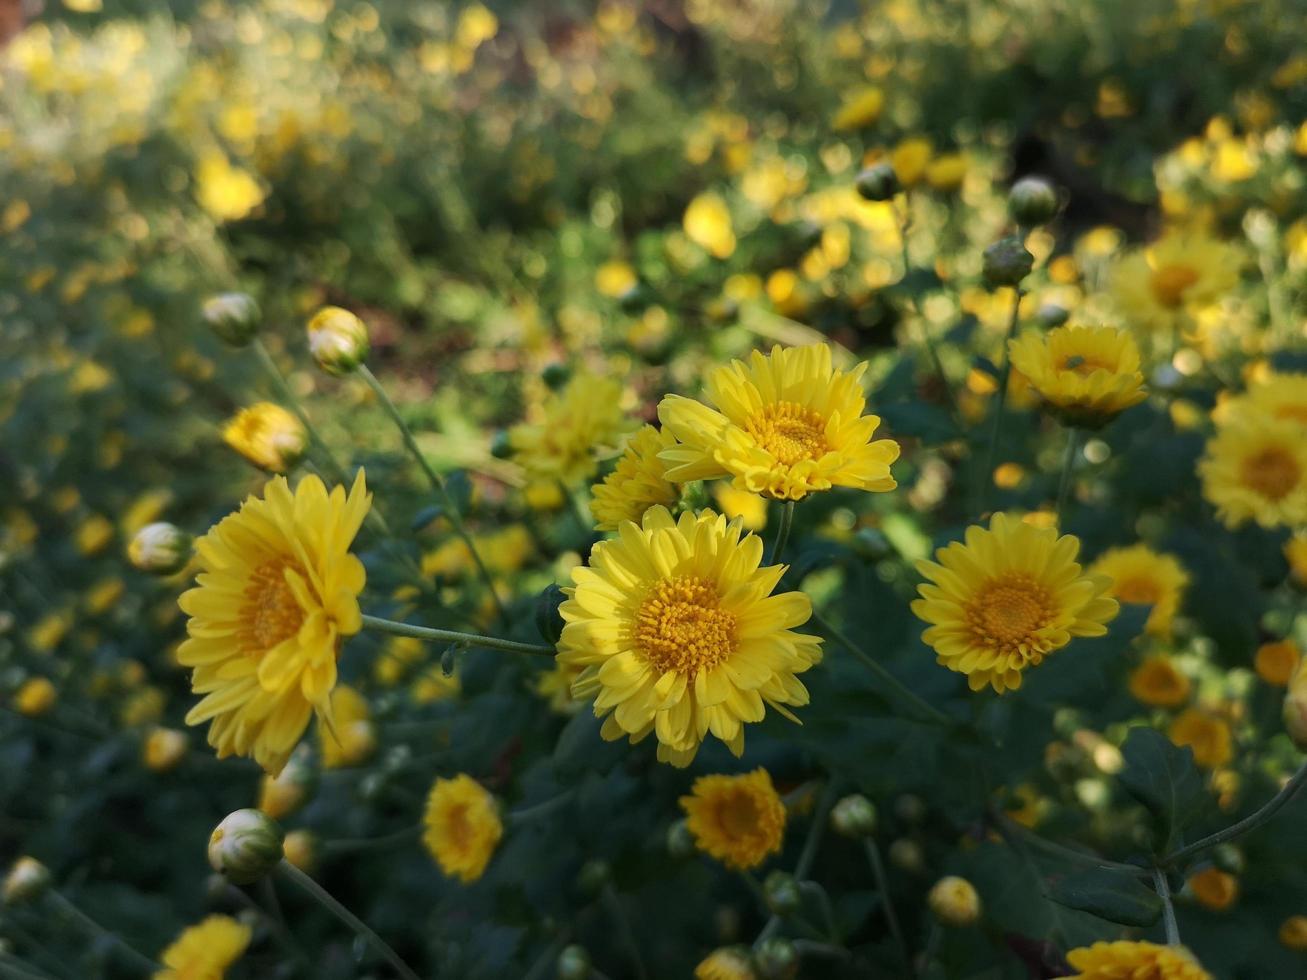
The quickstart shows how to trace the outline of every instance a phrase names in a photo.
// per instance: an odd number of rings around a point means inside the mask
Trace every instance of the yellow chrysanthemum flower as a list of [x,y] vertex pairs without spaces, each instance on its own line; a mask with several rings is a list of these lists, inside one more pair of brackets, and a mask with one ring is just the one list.
[[1244,415],[1230,420],[1207,444],[1205,455],[1198,465],[1205,498],[1215,506],[1218,518],[1228,527],[1237,528],[1251,519],[1264,528],[1307,525],[1307,441],[1300,427],[1291,422]]
[[1145,626],[1146,633],[1162,636],[1169,635],[1173,619],[1190,578],[1176,558],[1156,552],[1143,543],[1134,546],[1109,549],[1089,567],[1089,573],[1104,576],[1113,581],[1108,593],[1122,603],[1152,606]]
[[329,492],[315,475],[303,478],[293,493],[284,477],[275,478],[266,485],[263,498],[248,497],[238,512],[223,519],[195,544],[203,570],[194,588],[182,594],[178,603],[188,616],[188,638],[177,650],[177,662],[193,669],[192,688],[205,696],[186,716],[190,725],[211,721],[208,739],[221,756],[252,756],[267,772],[278,773],[315,712],[330,719],[330,695],[337,681],[336,662],[341,640],[362,628],[358,597],[365,583],[365,568],[348,550],[371,504],[361,469],[348,496],[341,486]]
[[1045,333],[1031,331],[1009,343],[1009,355],[1013,368],[1026,378],[1048,407],[1068,425],[1096,429],[1122,411],[1143,401],[1147,397],[1137,344],[1129,334],[1111,327],[1066,326]]
[[675,440],[669,433],[646,424],[633,436],[612,473],[592,488],[591,510],[598,530],[613,531],[624,521],[639,522],[648,508],[658,505],[670,507],[678,498],[678,487],[663,476],[667,465],[658,457],[660,452],[675,445]]
[[1169,726],[1167,733],[1171,741],[1179,746],[1187,746],[1192,749],[1195,763],[1204,768],[1212,769],[1227,764],[1233,756],[1231,728],[1225,719],[1198,708],[1189,708],[1176,717]]
[[1109,595],[1110,579],[1084,572],[1075,560],[1081,543],[1074,535],[1059,536],[1056,529],[1035,527],[1007,514],[994,514],[988,529],[976,525],[967,529],[964,542],[954,542],[936,551],[937,562],[919,561],[916,567],[930,582],[919,585],[920,598],[911,603],[913,613],[930,625],[922,637],[936,652],[939,664],[966,675],[972,691],[990,686],[999,693],[1020,687],[1024,669],[1040,664],[1045,657],[1069,643],[1073,636],[1102,636],[1120,607]]
[[713,951],[695,967],[694,980],[756,980],[756,975],[752,968],[748,952],[745,948],[728,947]]
[[1128,253],[1113,266],[1111,286],[1117,305],[1130,322],[1142,328],[1168,329],[1177,324],[1181,316],[1211,304],[1230,291],[1238,282],[1240,261],[1238,250],[1199,231],[1171,231],[1149,245]]
[[574,697],[594,700],[595,714],[606,718],[601,734],[610,741],[628,735],[633,743],[656,733],[659,759],[681,767],[689,765],[709,731],[739,756],[743,751],[745,723],[763,720],[767,704],[793,720],[787,705],[806,705],[809,693],[797,677],[821,659],[820,639],[792,631],[811,617],[810,599],[797,591],[771,596],[786,566],[760,567],[764,547],[757,535],[742,536],[741,524],[707,511],[682,514],[678,522],[661,506],[646,512],[642,524],[622,523],[616,538],[594,545],[590,566],[572,569],[573,585],[559,610],[565,622],[559,646],[558,663],[584,668],[573,686]]
[[679,802],[687,816],[686,825],[699,849],[735,870],[747,870],[757,867],[770,855],[780,852],[786,821],[786,809],[766,769],[760,768],[750,773],[736,776],[710,775],[696,778],[691,794],[681,797]]
[[1307,429],[1307,374],[1299,373],[1273,374],[1263,381],[1251,387],[1242,395],[1231,398],[1212,413],[1218,423],[1246,414],[1256,417],[1268,417],[1297,424]]
[[251,929],[230,916],[211,915],[198,924],[188,928],[161,954],[160,961],[166,969],[154,973],[154,980],[222,980],[226,971],[245,951],[251,940]]
[[260,402],[241,410],[223,429],[224,442],[254,465],[269,472],[280,473],[287,471],[302,457],[308,446],[308,436],[302,423],[294,414],[277,404],[268,402]]
[[1209,867],[1192,875],[1186,883],[1199,904],[1214,911],[1224,911],[1234,904],[1239,894],[1239,881],[1235,876],[1216,867]]
[[596,451],[616,445],[627,426],[621,406],[623,386],[615,380],[578,371],[558,393],[552,393],[531,422],[519,424],[509,431],[509,443],[516,457],[532,477],[560,481],[569,486],[588,480],[597,469]]
[[880,88],[870,86],[858,90],[850,94],[843,102],[835,114],[832,123],[833,130],[844,131],[862,128],[878,120],[884,105],[884,95]]
[[424,828],[423,843],[445,874],[457,878],[466,884],[478,880],[483,874],[503,834],[503,826],[494,797],[467,774],[460,774],[450,779],[437,779],[429,794],[423,819]]
[[1148,942],[1117,941],[1095,943],[1091,946],[1072,950],[1067,955],[1068,964],[1078,971],[1066,980],[1171,980],[1215,980],[1199,964],[1188,950],[1182,947],[1160,945]]
[[1255,653],[1254,662],[1255,671],[1262,680],[1277,687],[1287,687],[1298,667],[1301,658],[1301,654],[1296,644],[1289,638],[1280,641],[1262,644]]
[[1189,697],[1191,686],[1189,679],[1176,668],[1171,658],[1165,655],[1157,655],[1147,659],[1131,672],[1128,683],[1130,693],[1141,703],[1155,707],[1173,708],[1183,704]]
[[666,395],[658,409],[662,424],[682,445],[661,452],[670,481],[684,482],[730,476],[736,488],[781,499],[799,500],[809,493],[841,485],[871,491],[889,491],[897,487],[889,466],[899,455],[899,445],[892,440],[870,441],[881,419],[873,415],[861,415],[866,401],[859,384],[866,362],[847,372],[833,370],[830,347],[821,344],[787,349],[774,347],[769,356],[755,351],[747,365],[739,360],[711,372],[705,389],[710,406],[678,395]]
[[733,231],[731,215],[726,203],[716,193],[706,192],[695,197],[687,207],[683,217],[683,227],[687,237],[718,259],[727,259],[735,252],[736,238]]

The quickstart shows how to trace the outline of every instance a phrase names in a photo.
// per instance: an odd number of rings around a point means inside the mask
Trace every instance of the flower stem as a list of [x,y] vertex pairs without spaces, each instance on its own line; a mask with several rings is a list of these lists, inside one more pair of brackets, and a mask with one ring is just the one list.
[[492,598],[500,619],[506,619],[506,612],[496,589],[492,578],[467,529],[458,506],[449,492],[443,477],[431,466],[418,446],[410,429],[387,394],[379,381],[366,365],[362,364],[356,370],[369,386],[399,431],[406,448],[419,465],[440,501],[445,513],[456,533],[466,546],[477,570]]
[[1222,830],[1184,847],[1168,856],[1161,862],[1164,867],[1171,867],[1207,849],[1239,837],[1259,827],[1270,820],[1276,813],[1293,799],[1307,781],[1307,763],[1304,763],[1278,793],[1262,807],[1249,816]]
[[1164,928],[1168,945],[1176,946],[1180,944],[1180,938],[1171,894],[1165,871],[1156,867],[1153,871],[1154,886],[1163,906]]
[[506,819],[511,824],[522,824],[546,815],[562,807],[571,801],[576,791],[570,788],[548,800],[532,806],[509,812]]
[[105,941],[122,952],[126,958],[131,960],[136,968],[153,972],[161,969],[160,965],[131,946],[116,933],[104,927],[78,908],[58,891],[52,890],[48,893],[57,906],[80,925],[88,932]]
[[787,542],[791,531],[796,504],[795,500],[787,500],[783,503],[779,526],[769,554],[764,563],[768,565],[774,565],[782,560]]
[[294,883],[376,949],[405,980],[419,980],[418,976],[381,937],[338,901],[311,877],[283,859],[277,867],[279,873]]
[[830,812],[835,802],[835,780],[831,778],[823,789],[814,810],[812,823],[795,868],[794,877],[801,882],[808,878],[817,855]]
[[[954,421],[960,424],[961,416],[956,394],[945,370],[941,356],[928,327],[929,326],[913,299],[913,305],[919,317],[923,343],[931,359],[933,367],[948,399],[951,414]],[[899,226],[901,255],[903,267],[903,278],[905,281],[911,269],[911,262],[908,247],[908,232],[911,226],[910,201],[905,193],[904,207],[896,208],[899,219]]]
[[1057,525],[1060,533],[1063,523],[1063,517],[1071,486],[1073,481],[1072,476],[1076,454],[1080,439],[1080,430],[1071,427],[1068,431],[1068,437],[1062,467],[1056,506]]
[[344,468],[332,452],[328,444],[316,429],[270,353],[260,339],[256,337],[252,342],[251,346],[281,398],[301,422],[313,443],[319,447],[328,463],[334,479],[343,484],[349,485],[349,479]]
[[889,893],[888,882],[880,852],[874,838],[869,836],[864,839],[864,845],[889,930],[906,968],[911,971],[911,955]]
[[365,627],[396,635],[447,643],[465,643],[471,646],[501,650],[509,652],[553,656],[556,651],[551,646],[531,644],[482,635],[413,625],[363,614],[362,622]]
[[359,838],[330,840],[322,842],[321,847],[324,855],[332,857],[370,851],[383,850],[415,841],[420,836],[421,827],[411,826],[389,834],[373,838]]
[[1007,393],[1011,372],[1011,366],[1008,349],[1010,341],[1014,338],[1019,322],[1019,313],[1023,292],[1018,285],[1014,290],[1011,314],[1008,327],[1001,350],[1000,367],[992,427],[986,457],[985,471],[982,475],[985,499],[988,500],[993,487],[993,476],[1005,412]]

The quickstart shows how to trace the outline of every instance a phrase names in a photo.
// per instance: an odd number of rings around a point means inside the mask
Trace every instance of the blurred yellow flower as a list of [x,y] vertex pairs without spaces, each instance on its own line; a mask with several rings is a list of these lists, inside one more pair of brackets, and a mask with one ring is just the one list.
[[300,829],[287,833],[282,844],[284,858],[290,864],[307,873],[312,870],[316,862],[316,839],[310,831]]
[[1243,415],[1267,417],[1293,423],[1307,430],[1307,373],[1277,373],[1268,375],[1257,383],[1250,386],[1243,394],[1226,399],[1213,412],[1214,419],[1220,424]]
[[244,953],[250,942],[252,934],[249,927],[228,916],[212,914],[197,925],[188,928],[158,957],[165,969],[155,972],[153,980],[223,980],[227,969]]
[[92,514],[80,523],[75,532],[75,542],[82,555],[90,557],[100,553],[114,540],[114,526],[107,518],[98,514]]
[[25,681],[14,695],[14,707],[21,714],[28,717],[39,717],[48,713],[53,707],[57,699],[57,690],[51,681],[44,677],[33,677]]
[[1229,725],[1224,719],[1198,708],[1189,708],[1176,717],[1169,726],[1167,735],[1175,745],[1191,747],[1196,764],[1204,768],[1212,769],[1227,764],[1233,756],[1232,735]]
[[756,980],[756,975],[752,968],[748,949],[730,947],[714,950],[695,967],[694,980]]
[[878,119],[882,111],[885,99],[882,90],[871,85],[852,92],[843,102],[835,114],[832,123],[833,130],[846,131],[863,128],[872,124]]
[[279,405],[269,402],[260,402],[243,409],[227,423],[223,431],[224,442],[254,465],[269,472],[282,473],[293,467],[308,449],[308,436],[304,426],[294,414]]
[[195,174],[196,197],[201,206],[219,222],[236,221],[247,216],[265,200],[266,192],[252,173],[232,164],[223,151],[215,150],[200,157]]
[[615,531],[624,520],[638,523],[649,508],[658,505],[669,507],[675,503],[679,494],[679,488],[665,477],[666,464],[659,458],[659,452],[675,445],[675,440],[668,431],[646,425],[632,436],[614,470],[592,489],[591,509],[597,530]]
[[1285,919],[1278,930],[1278,938],[1281,944],[1292,950],[1299,951],[1307,950],[1307,915],[1294,915]]
[[1307,587],[1307,531],[1298,531],[1284,544],[1284,554],[1290,568],[1290,576],[1300,586]]
[[629,263],[618,260],[611,260],[599,266],[595,274],[595,287],[600,294],[612,298],[621,298],[638,284],[638,278],[634,269]]
[[926,138],[910,137],[900,142],[890,153],[890,161],[899,182],[905,189],[915,186],[925,174],[927,166],[933,154],[933,144]]
[[1204,970],[1185,947],[1160,945],[1148,942],[1122,941],[1098,942],[1089,947],[1074,949],[1067,953],[1067,960],[1073,970],[1078,970],[1066,980],[1169,980],[1214,980],[1211,974]]
[[1240,255],[1238,249],[1196,230],[1171,230],[1151,244],[1134,250],[1116,262],[1112,269],[1111,286],[1117,304],[1132,325],[1141,328],[1168,329],[1176,325],[1180,314],[1195,311],[1216,301],[1233,289],[1239,279]]
[[1148,658],[1131,672],[1128,684],[1130,692],[1140,702],[1149,706],[1171,708],[1180,706],[1188,699],[1191,687],[1189,679],[1177,669],[1169,656],[1159,654]]
[[690,795],[682,796],[679,802],[687,817],[687,827],[699,849],[734,870],[749,870],[761,864],[769,855],[779,853],[782,845],[787,814],[784,804],[774,787],[766,769],[759,768],[749,773],[735,776],[709,775],[696,778]]
[[1251,520],[1266,528],[1280,526],[1299,527],[1307,524],[1307,441],[1300,426],[1291,422],[1241,414],[1219,428],[1216,434],[1207,444],[1205,453],[1198,466],[1205,498],[1215,506],[1218,518],[1228,527],[1236,528]]
[[343,684],[337,686],[330,694],[331,712],[318,718],[318,733],[323,767],[328,769],[355,766],[365,761],[375,750],[377,742],[376,729],[372,722],[368,702],[356,689]]
[[428,797],[423,819],[423,843],[445,874],[457,878],[465,884],[478,880],[483,874],[503,834],[503,826],[495,799],[482,786],[465,773],[452,778],[436,780]]
[[1279,687],[1287,687],[1302,657],[1296,644],[1290,638],[1274,642],[1264,643],[1257,649],[1254,659],[1255,670],[1259,677],[1267,683]]
[[1173,619],[1189,581],[1189,576],[1174,556],[1156,552],[1143,543],[1127,547],[1109,549],[1089,567],[1089,573],[1104,576],[1113,581],[1108,593],[1122,603],[1152,606],[1144,628],[1149,634],[1169,636]]
[[622,386],[617,380],[577,371],[560,392],[552,392],[541,407],[537,419],[522,423],[509,430],[508,438],[516,458],[533,477],[551,479],[570,487],[589,479],[597,469],[597,451],[615,446],[628,427],[622,408]]
[[188,738],[185,732],[170,728],[156,727],[149,732],[143,746],[143,763],[152,771],[161,773],[169,771],[177,766],[185,756],[188,746]]
[[56,648],[66,635],[73,624],[72,616],[66,609],[45,614],[28,632],[27,637],[29,645],[38,652],[47,653]]
[[1187,883],[1198,903],[1212,911],[1224,911],[1233,905],[1239,895],[1239,882],[1235,876],[1216,867],[1209,867],[1189,877]]
[[1055,328],[1046,334],[1031,330],[1008,344],[1012,366],[1026,378],[1051,410],[1067,425],[1089,428],[1100,427],[1120,412],[1141,402],[1147,397],[1137,344],[1129,334],[1111,327],[1089,327],[1070,326]]
[[735,252],[736,242],[730,212],[721,197],[714,193],[706,192],[695,197],[687,207],[682,222],[685,233],[692,241],[720,260],[728,258]]
[[730,520],[739,518],[744,530],[756,532],[764,529],[767,524],[767,499],[759,494],[737,489],[729,483],[720,482],[713,485],[712,494],[720,512]]
[[961,187],[969,168],[969,161],[965,153],[952,153],[935,157],[928,165],[925,172],[926,183],[933,189],[942,192],[952,192]]

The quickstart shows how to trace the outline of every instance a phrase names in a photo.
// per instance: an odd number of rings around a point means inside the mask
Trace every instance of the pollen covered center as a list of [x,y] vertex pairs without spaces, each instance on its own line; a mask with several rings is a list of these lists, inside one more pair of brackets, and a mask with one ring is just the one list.
[[768,404],[747,419],[744,427],[758,445],[784,465],[789,466],[804,460],[816,460],[829,450],[825,435],[826,420],[819,414],[793,402],[781,401]]
[[1100,359],[1079,354],[1073,354],[1064,358],[1059,366],[1059,371],[1073,372],[1081,376],[1087,376],[1098,370],[1103,370],[1111,372],[1116,370],[1116,364]]
[[1120,601],[1131,604],[1155,604],[1161,599],[1161,589],[1156,581],[1148,578],[1139,577],[1125,579],[1115,583],[1112,594]]
[[995,579],[980,591],[967,607],[967,619],[978,640],[985,645],[1002,650],[1020,650],[1037,646],[1035,634],[1052,623],[1054,606],[1050,593],[1027,573],[1012,572]]
[[641,603],[635,619],[635,644],[654,668],[661,672],[673,671],[693,677],[701,670],[709,670],[729,657],[736,647],[736,619],[732,613],[720,607],[720,596],[715,586],[696,576],[688,575],[658,582]]
[[304,614],[285,578],[287,568],[304,577],[304,569],[296,562],[274,557],[258,566],[249,577],[243,594],[244,598],[240,612],[242,627],[240,638],[243,653],[253,656],[260,656],[297,633],[303,622]]
[[1245,458],[1242,467],[1242,477],[1244,484],[1272,501],[1279,501],[1290,493],[1298,483],[1302,475],[1298,464],[1291,454],[1281,449],[1272,447]]
[[728,837],[737,839],[755,831],[761,815],[752,794],[747,792],[736,792],[725,795],[717,807],[717,818],[723,832]]
[[1156,269],[1151,276],[1150,285],[1155,297],[1161,305],[1173,309],[1180,307],[1183,303],[1186,291],[1200,279],[1199,274],[1193,267],[1183,264],[1167,264]]

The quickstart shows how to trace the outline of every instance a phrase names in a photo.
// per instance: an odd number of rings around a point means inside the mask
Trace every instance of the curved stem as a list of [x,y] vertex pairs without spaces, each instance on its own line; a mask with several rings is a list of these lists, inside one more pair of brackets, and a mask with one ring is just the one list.
[[869,836],[864,839],[864,845],[875,883],[881,899],[881,903],[888,928],[901,956],[905,968],[911,971],[912,965],[911,956],[896,912],[890,897],[887,877],[878,847],[874,839]]
[[365,627],[396,635],[447,643],[463,643],[473,646],[510,652],[550,656],[555,655],[555,649],[550,646],[525,643],[482,635],[413,625],[364,614],[361,621]]
[[1008,327],[1001,351],[1000,372],[993,419],[986,457],[986,463],[983,475],[983,491],[987,501],[992,490],[994,471],[999,441],[1002,428],[1011,368],[1008,352],[1009,343],[1014,338],[1019,322],[1019,312],[1023,291],[1018,285],[1014,290],[1012,309]]
[[566,805],[576,793],[576,789],[569,789],[546,801],[507,813],[506,821],[512,824],[518,824],[530,821],[546,815]]
[[787,542],[791,531],[796,504],[795,500],[786,500],[783,504],[779,526],[769,554],[765,560],[764,565],[774,565],[782,560]]
[[1062,466],[1056,505],[1056,515],[1059,534],[1062,528],[1065,506],[1069,496],[1076,452],[1080,441],[1080,430],[1071,427],[1068,431],[1068,438]]
[[152,973],[162,968],[160,964],[132,947],[116,933],[101,925],[81,910],[59,892],[52,890],[48,894],[59,907],[86,930],[121,951],[139,969],[144,969]]
[[278,872],[309,894],[315,900],[375,948],[405,980],[421,980],[418,976],[381,937],[338,901],[311,877],[283,859],[277,867]]
[[1173,946],[1180,944],[1180,940],[1171,893],[1165,872],[1159,868],[1154,868],[1153,873],[1154,887],[1163,904],[1163,911],[1164,925],[1167,943]]
[[1163,859],[1162,867],[1170,867],[1204,850],[1239,837],[1259,827],[1270,820],[1276,813],[1293,799],[1307,780],[1307,762],[1305,762],[1279,792],[1261,808],[1249,816],[1222,830],[1182,848]]

